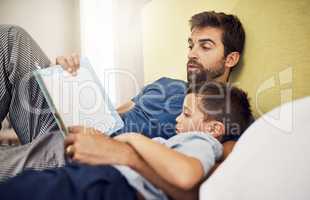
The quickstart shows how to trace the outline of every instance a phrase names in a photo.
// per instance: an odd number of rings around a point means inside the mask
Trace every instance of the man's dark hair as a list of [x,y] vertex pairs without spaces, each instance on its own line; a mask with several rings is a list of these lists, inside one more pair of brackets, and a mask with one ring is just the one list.
[[191,17],[190,21],[191,31],[195,28],[200,28],[209,27],[218,28],[222,30],[223,31],[222,40],[224,47],[224,55],[226,56],[230,53],[235,51],[240,53],[240,56],[242,53],[244,48],[245,38],[245,32],[243,27],[240,21],[237,16],[229,14],[226,14],[222,12],[208,11],[200,13],[199,13]]
[[200,108],[202,112],[206,114],[206,120],[215,120],[223,123],[225,127],[225,133],[222,142],[230,140],[238,140],[242,134],[251,124],[254,120],[250,106],[248,97],[246,93],[240,89],[229,84],[222,83],[216,82],[208,82],[204,84],[194,84],[189,86],[188,93],[193,93],[198,95],[201,99]]

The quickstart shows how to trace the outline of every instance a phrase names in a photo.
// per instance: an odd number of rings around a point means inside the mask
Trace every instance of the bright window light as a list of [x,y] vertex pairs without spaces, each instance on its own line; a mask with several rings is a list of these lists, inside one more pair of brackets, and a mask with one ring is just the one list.
[[91,63],[106,91],[109,95],[115,105],[116,99],[115,77],[107,74],[106,72],[109,71],[115,67],[114,58],[113,18],[113,7],[112,0],[80,0],[80,9],[81,39],[81,52],[82,56],[88,57]]

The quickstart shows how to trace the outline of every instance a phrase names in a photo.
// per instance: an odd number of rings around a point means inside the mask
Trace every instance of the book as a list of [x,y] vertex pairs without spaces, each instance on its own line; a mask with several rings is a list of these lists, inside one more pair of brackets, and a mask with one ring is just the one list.
[[50,108],[64,137],[69,133],[67,127],[75,125],[79,125],[94,128],[108,135],[110,135],[124,126],[123,122],[116,110],[113,106],[109,97],[105,91],[99,79],[87,58],[82,58],[80,61],[80,67],[75,76],[74,76],[66,71],[59,65],[52,66],[47,68],[36,70],[33,74]]

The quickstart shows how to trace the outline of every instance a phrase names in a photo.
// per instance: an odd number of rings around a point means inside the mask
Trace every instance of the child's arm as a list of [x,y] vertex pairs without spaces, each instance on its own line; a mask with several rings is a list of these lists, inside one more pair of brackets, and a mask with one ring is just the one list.
[[171,149],[148,138],[140,134],[123,134],[114,138],[116,139],[130,144],[152,169],[153,168],[156,173],[169,183],[185,190],[189,190],[199,183],[204,176],[204,171],[201,162],[197,159],[183,154]]
[[199,184],[196,185],[193,189],[189,190],[184,190],[171,184],[159,175],[158,175],[156,171],[148,165],[138,153],[134,150],[135,151],[130,154],[130,158],[128,160],[127,165],[136,171],[145,178],[149,181],[156,187],[160,189],[166,193],[170,198],[168,199],[181,200],[186,200],[190,199],[192,200],[199,199]]

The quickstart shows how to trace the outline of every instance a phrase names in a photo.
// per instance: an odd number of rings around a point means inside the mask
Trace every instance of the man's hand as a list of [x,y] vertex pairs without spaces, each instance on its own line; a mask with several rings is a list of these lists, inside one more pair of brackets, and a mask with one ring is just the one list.
[[56,58],[56,63],[57,65],[61,65],[63,68],[63,69],[67,71],[73,75],[76,75],[78,68],[79,70],[80,64],[80,55],[75,53],[69,56],[60,56]]
[[88,128],[79,126],[75,126],[73,127],[69,127],[69,134],[65,140],[65,148],[66,154],[72,158],[75,161],[82,163],[93,165],[106,165],[110,164],[127,165],[129,166],[131,162],[135,159],[135,155],[134,151],[131,146],[127,144],[113,139],[108,137],[102,133],[92,128]]

